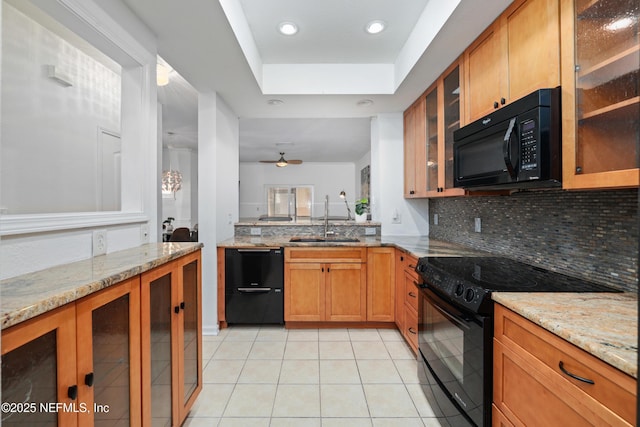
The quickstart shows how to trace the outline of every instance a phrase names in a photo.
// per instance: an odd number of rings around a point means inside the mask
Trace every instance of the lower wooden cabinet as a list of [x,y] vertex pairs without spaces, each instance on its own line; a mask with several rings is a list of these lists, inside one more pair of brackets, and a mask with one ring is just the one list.
[[391,322],[395,321],[395,249],[390,247],[379,247],[377,248],[368,248],[367,253],[367,321],[378,321]]
[[418,351],[418,290],[417,285],[420,281],[419,277],[415,270],[418,259],[399,250],[396,250],[396,302],[395,306],[396,314],[396,324],[399,330],[416,355]]
[[[547,426],[552,425],[575,426],[599,425],[604,426],[634,426],[636,419],[636,380],[566,341],[505,308],[496,304],[494,347],[494,385],[493,400],[494,426],[506,425]],[[578,379],[570,375],[582,377]]]
[[366,248],[285,248],[285,292],[284,315],[285,321],[314,321],[318,322],[331,321],[361,322],[366,320]]
[[202,388],[201,260],[199,251],[142,274],[141,279],[141,318],[142,370],[143,426],[161,425],[180,426],[184,421],[190,409]]
[[140,295],[139,276],[123,282],[3,331],[2,336],[2,402],[23,405],[3,413],[2,425],[59,425],[63,426],[122,425],[136,426],[141,424],[140,343]]
[[201,254],[197,251],[100,291],[2,331],[2,401],[14,405],[14,410],[3,412],[2,425],[116,426],[180,426],[202,387]]

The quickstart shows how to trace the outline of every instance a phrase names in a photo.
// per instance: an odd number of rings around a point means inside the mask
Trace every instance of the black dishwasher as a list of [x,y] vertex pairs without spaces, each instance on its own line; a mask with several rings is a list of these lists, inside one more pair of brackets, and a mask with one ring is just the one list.
[[225,315],[227,324],[257,324],[284,323],[284,297],[283,292],[284,272],[283,248],[262,248],[238,249],[226,248],[225,253]]

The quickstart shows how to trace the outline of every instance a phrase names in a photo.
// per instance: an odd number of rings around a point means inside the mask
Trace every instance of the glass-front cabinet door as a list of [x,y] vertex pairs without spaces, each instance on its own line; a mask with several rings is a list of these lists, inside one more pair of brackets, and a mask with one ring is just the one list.
[[438,176],[439,164],[439,137],[441,133],[439,127],[439,99],[437,85],[426,95],[426,185],[427,193],[433,192],[437,192],[439,188]]
[[78,405],[78,386],[76,380],[76,328],[75,305],[70,305],[8,329],[2,332],[2,387],[1,392],[3,408],[0,423],[5,426],[76,426],[78,420],[75,411],[58,410],[60,404],[72,408]]
[[177,276],[171,264],[166,264],[142,275],[141,292],[141,311],[142,377],[143,388],[151,391],[143,394],[143,425],[155,427],[169,427],[173,425],[174,408],[172,404],[174,379],[173,372],[173,361],[175,357],[172,345],[172,339],[174,332],[172,321],[174,314],[173,302],[175,298],[174,293],[177,288]]
[[461,127],[461,102],[460,67],[456,61],[443,75],[441,87],[443,91],[443,137],[440,162],[442,166],[440,181],[443,195],[451,196],[460,195],[464,195],[464,190],[460,188],[453,188],[454,179],[453,160],[453,132],[457,130]]
[[78,369],[78,391],[79,401],[84,403],[89,411],[79,413],[80,425],[113,426],[138,425],[141,421],[140,354],[140,330],[138,320],[140,316],[140,290],[138,277],[108,288],[77,303]]
[[202,360],[200,356],[202,352],[202,328],[200,312],[201,300],[200,283],[201,271],[200,258],[196,256],[187,256],[181,266],[182,293],[179,304],[181,312],[181,334],[180,339],[183,363],[179,364],[184,367],[181,377],[180,385],[181,389],[179,393],[181,401],[181,419],[186,417],[189,408],[202,387]]
[[563,167],[565,188],[609,188],[638,186],[640,179],[640,111],[639,72],[640,58],[639,21],[640,7],[637,0],[578,0],[574,2],[563,0],[564,21],[563,26],[563,51],[570,52],[563,65]]

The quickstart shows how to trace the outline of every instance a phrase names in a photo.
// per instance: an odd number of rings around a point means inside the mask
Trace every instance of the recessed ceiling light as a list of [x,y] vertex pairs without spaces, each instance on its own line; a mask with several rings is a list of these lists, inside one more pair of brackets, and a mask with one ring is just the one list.
[[375,20],[368,23],[365,28],[366,32],[370,34],[377,34],[381,32],[385,29],[386,26],[385,22],[379,20]]
[[294,35],[298,32],[298,28],[296,24],[291,22],[283,22],[278,25],[279,32],[284,35],[291,36],[289,35]]
[[374,102],[373,100],[369,99],[363,99],[357,102],[357,104],[358,106],[363,107],[369,106],[373,104]]
[[284,104],[284,101],[279,99],[269,99],[267,102],[268,105],[275,106]]

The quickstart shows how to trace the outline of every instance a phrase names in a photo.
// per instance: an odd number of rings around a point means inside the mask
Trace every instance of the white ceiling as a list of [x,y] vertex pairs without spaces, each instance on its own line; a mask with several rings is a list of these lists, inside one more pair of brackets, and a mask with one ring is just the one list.
[[[197,100],[196,91],[216,91],[240,118],[240,161],[256,161],[262,158],[278,158],[276,143],[293,142],[286,150],[286,158],[308,161],[356,161],[369,150],[369,119],[377,114],[403,111],[512,1],[507,0],[272,0],[123,0],[157,36],[159,53],[195,90],[187,92],[186,99]],[[164,114],[164,131],[175,131],[174,142],[183,134],[188,145],[187,135],[196,136],[196,106],[178,98],[181,91],[172,89],[173,82],[158,91]],[[381,19],[389,25],[383,33],[371,36],[364,33],[364,24],[373,19]],[[301,29],[297,35],[288,38],[277,33],[277,25],[283,21],[295,21]],[[373,105],[358,106],[358,100],[372,99]],[[269,105],[269,99],[283,100],[281,105]]]

